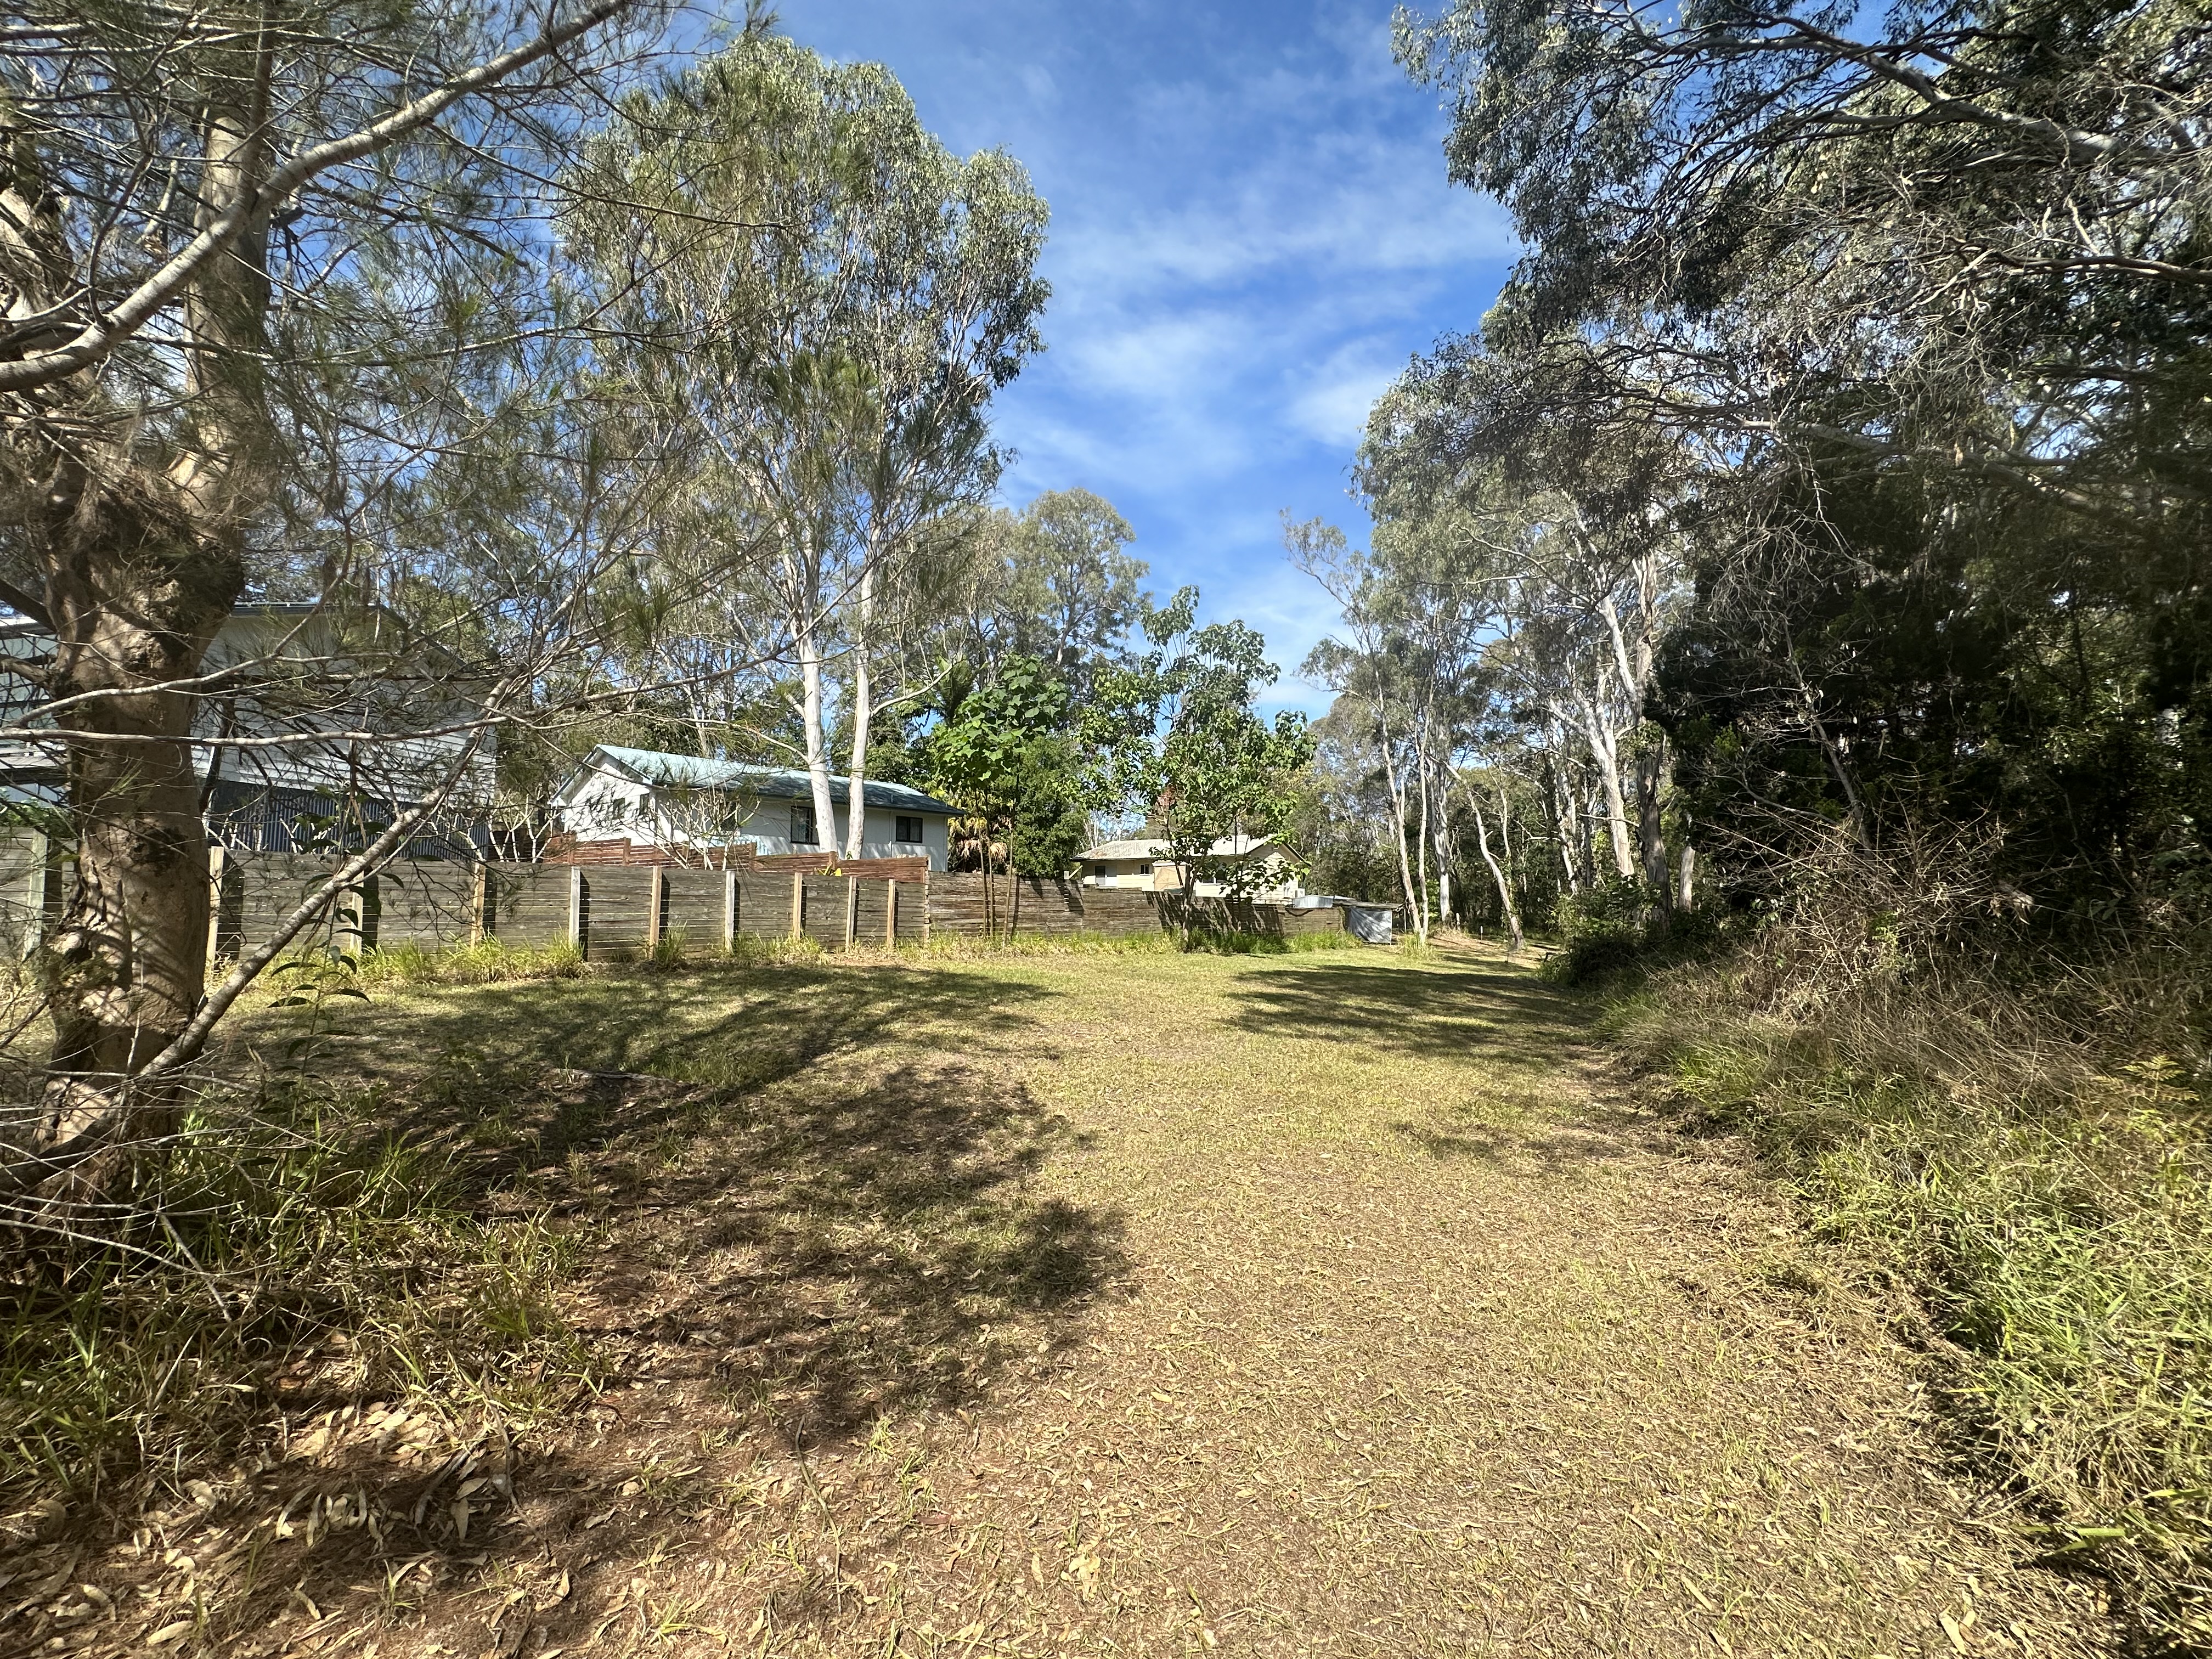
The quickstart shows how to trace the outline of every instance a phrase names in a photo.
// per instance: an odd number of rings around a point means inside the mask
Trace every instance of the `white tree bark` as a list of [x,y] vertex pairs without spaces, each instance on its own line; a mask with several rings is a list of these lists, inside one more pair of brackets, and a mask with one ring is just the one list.
[[1607,717],[1605,708],[1607,673],[1601,665],[1595,672],[1595,695],[1579,694],[1577,723],[1581,726],[1591,750],[1605,803],[1616,874],[1624,878],[1633,879],[1638,867],[1630,833],[1626,797],[1619,757],[1619,730]]
[[874,709],[869,646],[878,574],[876,561],[872,556],[858,585],[857,625],[854,634],[850,715],[854,723],[848,775],[848,822],[844,848],[845,857],[857,859],[865,855],[866,761]]
[[1522,924],[1506,873],[1491,848],[1486,821],[1480,802],[1474,803],[1480,854],[1493,877],[1509,934],[1509,952],[1517,954],[1524,944]]

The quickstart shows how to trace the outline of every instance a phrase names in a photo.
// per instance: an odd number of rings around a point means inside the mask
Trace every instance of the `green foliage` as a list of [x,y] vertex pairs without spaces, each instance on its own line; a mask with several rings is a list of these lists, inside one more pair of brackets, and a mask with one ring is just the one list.
[[[2000,873],[2033,901],[2039,927],[2076,943],[2110,923],[2165,931],[2203,917],[2212,793],[2212,499],[2201,486],[2212,437],[2212,295],[2200,279],[2212,178],[2170,115],[2121,93],[2142,78],[2201,89],[2207,36],[2185,4],[2082,8],[2062,0],[1978,0],[1952,13],[1844,8],[1830,25],[1761,11],[1632,19],[1547,3],[1508,9],[1468,2],[1402,25],[1406,61],[1456,94],[1453,171],[1511,210],[1527,252],[1480,334],[1446,342],[1407,379],[1389,415],[1398,482],[1460,503],[1500,482],[1530,505],[1530,534],[1577,538],[1608,525],[1681,550],[1690,578],[1648,709],[1678,749],[1683,806],[1729,859],[1739,890],[1785,890],[1792,861],[1838,825],[1887,848],[1994,823]],[[1890,66],[1942,64],[1925,82]]]
[[927,744],[933,784],[945,798],[983,820],[989,838],[1004,840],[1017,873],[1051,877],[1065,874],[1086,836],[1082,786],[1066,730],[1071,714],[1068,688],[1035,657],[1009,658],[989,684],[963,696],[954,716],[934,731]]
[[471,985],[533,980],[581,977],[586,970],[583,956],[574,945],[564,942],[541,948],[514,947],[492,936],[469,945],[438,952],[413,942],[364,951],[357,969],[357,983],[366,987],[431,984]]
[[1561,896],[1555,908],[1553,924],[1561,948],[1543,964],[1546,975],[1564,985],[1585,985],[1601,981],[1640,964],[1649,939],[1650,907],[1646,895],[1634,880],[1614,878],[1578,893]]
[[1091,756],[1097,797],[1112,806],[1148,812],[1160,827],[1188,890],[1196,880],[1219,881],[1232,892],[1259,875],[1249,862],[1214,857],[1215,843],[1234,836],[1260,842],[1279,835],[1295,809],[1294,776],[1315,755],[1303,714],[1283,710],[1268,724],[1253,708],[1259,693],[1279,678],[1260,634],[1237,621],[1194,628],[1197,590],[1186,586],[1170,605],[1145,618],[1144,631],[1152,648],[1136,664],[1101,675],[1096,700],[1084,713],[1083,743]]
[[1018,514],[1001,512],[994,518],[988,540],[992,556],[981,574],[989,584],[982,652],[993,660],[1008,654],[1032,656],[1048,664],[1082,702],[1097,666],[1125,661],[1127,636],[1149,610],[1148,600],[1139,586],[1149,566],[1121,550],[1135,538],[1131,527],[1110,503],[1085,489],[1042,492]]

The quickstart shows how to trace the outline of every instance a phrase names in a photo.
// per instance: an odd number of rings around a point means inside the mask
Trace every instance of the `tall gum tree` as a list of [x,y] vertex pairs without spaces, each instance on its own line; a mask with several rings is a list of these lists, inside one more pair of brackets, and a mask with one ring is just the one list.
[[625,126],[593,148],[586,169],[596,179],[569,228],[570,241],[612,295],[629,396],[690,427],[700,459],[698,510],[760,524],[774,553],[754,622],[733,611],[732,625],[774,628],[799,672],[791,708],[820,837],[831,837],[835,732],[848,729],[848,855],[863,846],[868,744],[885,693],[876,668],[897,647],[887,623],[911,624],[908,597],[933,586],[923,565],[959,544],[946,523],[972,514],[999,476],[985,419],[989,398],[1042,343],[1036,323],[1049,289],[1035,274],[1048,213],[1018,162],[998,150],[958,158],[922,127],[908,94],[881,64],[836,65],[790,42],[763,33],[624,106]]

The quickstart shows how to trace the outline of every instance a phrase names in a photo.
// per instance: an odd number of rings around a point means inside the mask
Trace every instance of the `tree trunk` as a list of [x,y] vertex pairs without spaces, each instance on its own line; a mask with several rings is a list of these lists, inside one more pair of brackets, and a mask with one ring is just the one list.
[[866,763],[873,709],[872,678],[867,645],[873,606],[875,568],[872,560],[860,583],[858,625],[854,632],[851,716],[854,722],[848,781],[848,823],[844,849],[846,858],[865,857]]
[[794,629],[801,675],[801,714],[805,756],[815,816],[814,846],[835,851],[838,845],[829,768],[828,748],[823,732],[823,661],[811,617],[794,618]]
[[[183,294],[184,395],[191,431],[165,469],[136,453],[135,423],[102,404],[90,380],[74,387],[101,416],[66,441],[36,418],[10,422],[19,465],[44,473],[23,495],[21,527],[45,576],[55,654],[42,677],[61,730],[91,740],[69,744],[64,775],[77,844],[76,874],[41,965],[55,1036],[50,1075],[26,1162],[15,1164],[8,1185],[65,1200],[100,1194],[142,1142],[171,1132],[179,1097],[170,1085],[131,1091],[127,1079],[183,1033],[203,996],[209,917],[207,835],[190,741],[198,699],[166,685],[192,678],[244,586],[245,527],[274,491],[264,383],[266,221],[261,216]],[[254,198],[264,168],[270,58],[266,37],[250,34],[208,80],[199,228]]]
[[1595,826],[1599,820],[1599,801],[1595,784],[1585,781],[1582,805],[1577,814],[1577,855],[1584,887],[1594,889],[1597,884],[1595,844]]
[[1581,886],[1577,854],[1577,832],[1576,807],[1571,787],[1555,774],[1547,781],[1551,791],[1555,816],[1563,883],[1568,896],[1578,895]]
[[1566,769],[1565,732],[1555,719],[1547,730],[1548,744],[1545,757],[1543,784],[1547,807],[1557,835],[1564,890],[1571,896],[1580,891],[1579,873],[1575,857],[1576,812],[1574,799]]
[[[55,1040],[48,1083],[27,1145],[6,1147],[0,1191],[67,1204],[110,1194],[139,1145],[171,1129],[181,1094],[173,1078],[270,955],[258,951],[210,997],[204,988],[210,892],[206,823],[190,741],[202,693],[185,690],[245,587],[246,532],[276,495],[280,471],[266,395],[269,218],[319,172],[358,164],[605,21],[618,7],[603,3],[383,114],[370,125],[271,156],[270,112],[278,37],[267,9],[195,13],[201,44],[182,47],[159,79],[202,149],[192,186],[193,234],[179,250],[148,246],[153,268],[134,291],[117,291],[100,277],[107,255],[73,246],[58,191],[40,174],[36,130],[1,95],[0,289],[12,327],[0,357],[5,385],[2,517],[46,586],[42,605],[11,592],[9,603],[52,629],[52,660],[11,663],[47,692],[65,748],[68,804],[77,842],[75,878],[40,963]],[[156,389],[106,360],[159,322],[158,361],[178,379]],[[79,204],[96,240],[113,234],[97,201]],[[45,350],[48,328],[74,339]],[[134,158],[116,153],[118,178]]]
[[1419,819],[1415,842],[1418,852],[1419,904],[1417,919],[1419,938],[1425,942],[1430,930],[1431,921],[1428,857],[1430,807],[1429,767],[1425,750],[1417,749],[1416,762],[1419,792]]
[[195,543],[183,526],[150,525],[127,507],[94,494],[88,531],[49,580],[58,641],[51,685],[58,699],[93,692],[116,693],[64,710],[58,721],[64,732],[140,741],[71,744],[66,763],[68,798],[77,840],[75,872],[57,929],[40,957],[54,1033],[52,1073],[30,1150],[36,1162],[18,1176],[18,1190],[60,1176],[76,1196],[97,1193],[131,1144],[172,1132],[177,1098],[173,1089],[155,1088],[131,1098],[123,1085],[182,1032],[202,998],[209,920],[208,842],[189,738],[196,702],[187,693],[149,689],[192,676],[244,584],[239,538],[217,534]]
[[1625,792],[1619,757],[1619,732],[1606,718],[1606,672],[1601,665],[1596,671],[1596,693],[1595,696],[1577,691],[1580,720],[1603,794],[1616,873],[1622,879],[1633,879],[1637,872],[1636,854],[1630,837]]
[[1382,758],[1391,803],[1398,868],[1408,915],[1419,932],[1421,927],[1419,909],[1420,896],[1417,890],[1407,845],[1408,831],[1405,784],[1390,740],[1387,723],[1382,720],[1379,706],[1377,712],[1378,748]]
[[1678,867],[1678,883],[1675,892],[1674,902],[1678,911],[1686,914],[1694,910],[1696,893],[1695,879],[1697,856],[1694,847],[1686,842],[1680,852]]
[[1663,911],[1671,907],[1672,896],[1668,878],[1668,859],[1664,840],[1660,795],[1665,769],[1664,742],[1650,731],[1648,741],[1638,758],[1638,788],[1640,848],[1644,879],[1653,902]]
[[1624,879],[1633,879],[1637,871],[1635,850],[1630,834],[1625,792],[1613,734],[1606,726],[1594,706],[1588,709],[1590,723],[1591,745],[1606,810],[1607,823],[1616,875]]
[[1492,872],[1500,901],[1502,912],[1509,932],[1509,955],[1518,954],[1524,944],[1522,925],[1507,876],[1490,848],[1486,821],[1481,806],[1477,803],[1474,806],[1480,855]]

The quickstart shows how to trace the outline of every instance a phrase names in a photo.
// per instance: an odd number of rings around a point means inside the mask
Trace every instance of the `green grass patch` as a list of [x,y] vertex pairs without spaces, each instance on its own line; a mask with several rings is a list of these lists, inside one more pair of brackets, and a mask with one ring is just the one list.
[[359,962],[358,980],[366,988],[426,985],[470,985],[577,977],[586,972],[583,955],[574,945],[564,943],[542,948],[513,947],[495,938],[437,951],[413,942],[364,952]]
[[[1870,980],[1850,987],[1804,985],[1754,1000],[1759,963],[1731,957],[1661,973],[1613,1000],[1609,1021],[1698,1116],[1743,1133],[1792,1184],[1816,1231],[1859,1261],[1868,1281],[1909,1289],[1959,1425],[1976,1453],[2034,1496],[2047,1518],[2051,1556],[2106,1573],[2146,1638],[2194,1649],[2212,1644],[2212,1172],[2197,1066],[2161,1052],[2130,1060],[2157,1037],[2187,1039],[2183,1025],[2153,1030],[2086,989],[2087,977],[2070,980],[2066,1009],[2027,987]],[[2171,982],[2142,1006],[2188,1006],[2197,993]],[[2129,999],[2144,988],[2115,975]]]

